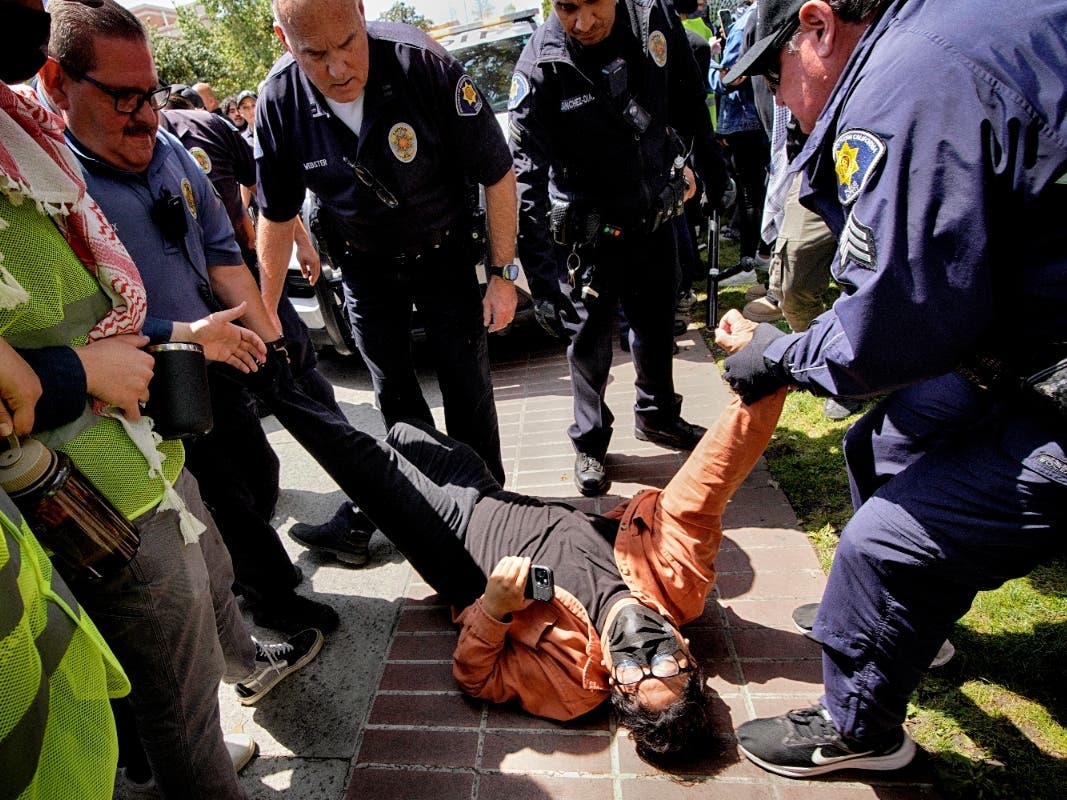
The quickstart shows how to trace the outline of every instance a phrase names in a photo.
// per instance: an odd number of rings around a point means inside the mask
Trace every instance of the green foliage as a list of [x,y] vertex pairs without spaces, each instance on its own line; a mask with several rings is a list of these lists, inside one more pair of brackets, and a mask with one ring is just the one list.
[[420,13],[412,6],[400,0],[396,0],[391,6],[379,15],[379,19],[389,21],[404,23],[417,27],[425,31],[432,27],[434,23]]
[[[192,83],[203,81],[210,82],[219,98],[246,88],[256,89],[283,50],[273,31],[273,19],[270,0],[204,0],[201,6],[187,5],[177,9],[180,38],[174,39],[152,34],[152,45],[161,80],[170,83]],[[203,8],[204,19],[197,15],[196,8]]]

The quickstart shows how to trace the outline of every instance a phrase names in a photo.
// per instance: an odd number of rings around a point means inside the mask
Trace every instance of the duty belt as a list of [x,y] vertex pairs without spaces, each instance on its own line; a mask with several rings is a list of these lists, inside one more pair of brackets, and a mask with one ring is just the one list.
[[350,242],[345,242],[352,251],[373,260],[391,262],[400,266],[411,264],[457,241],[457,237],[450,228],[431,232],[418,243],[399,250],[387,250],[379,248],[363,248],[356,246]]

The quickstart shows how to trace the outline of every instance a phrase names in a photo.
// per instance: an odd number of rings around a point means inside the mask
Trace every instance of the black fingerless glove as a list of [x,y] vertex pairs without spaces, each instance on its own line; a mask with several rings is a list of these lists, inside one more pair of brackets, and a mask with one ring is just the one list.
[[724,377],[745,404],[750,405],[763,398],[772,394],[779,388],[789,383],[788,373],[780,363],[770,361],[764,358],[763,354],[772,342],[785,334],[775,326],[767,323],[762,323],[756,327],[752,340],[742,349],[724,360]]

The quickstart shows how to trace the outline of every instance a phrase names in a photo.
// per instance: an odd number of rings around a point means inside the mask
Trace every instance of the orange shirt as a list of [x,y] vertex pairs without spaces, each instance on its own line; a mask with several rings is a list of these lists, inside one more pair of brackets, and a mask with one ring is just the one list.
[[[777,424],[787,389],[783,389],[749,407],[735,397],[664,490],[644,490],[605,515],[621,520],[613,554],[621,575],[635,598],[681,625],[700,615],[715,578],[714,560],[722,538],[721,515],[729,499],[758,461]],[[462,689],[471,696],[496,702],[516,700],[528,713],[564,721],[592,710],[609,696],[608,674],[602,663],[601,643],[585,609],[575,597],[557,585],[552,603],[534,603],[514,613],[510,622],[500,622],[484,612],[480,599],[454,617],[461,627],[452,670]]]

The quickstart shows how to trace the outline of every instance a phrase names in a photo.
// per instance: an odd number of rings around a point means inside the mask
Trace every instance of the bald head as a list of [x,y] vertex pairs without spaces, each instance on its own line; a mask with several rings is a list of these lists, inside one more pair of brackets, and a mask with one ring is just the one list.
[[362,0],[271,0],[275,24],[288,33],[298,31],[313,21],[321,19],[338,21],[351,15],[353,11],[357,12],[361,21],[366,20]]
[[203,82],[199,82],[192,85],[192,89],[201,97],[204,107],[207,111],[214,112],[219,108],[219,104],[213,89],[209,83]]
[[328,98],[337,102],[350,102],[358,99],[366,84],[369,73],[369,59],[367,30],[362,2],[351,0],[274,0],[275,32],[302,71],[316,88]]

